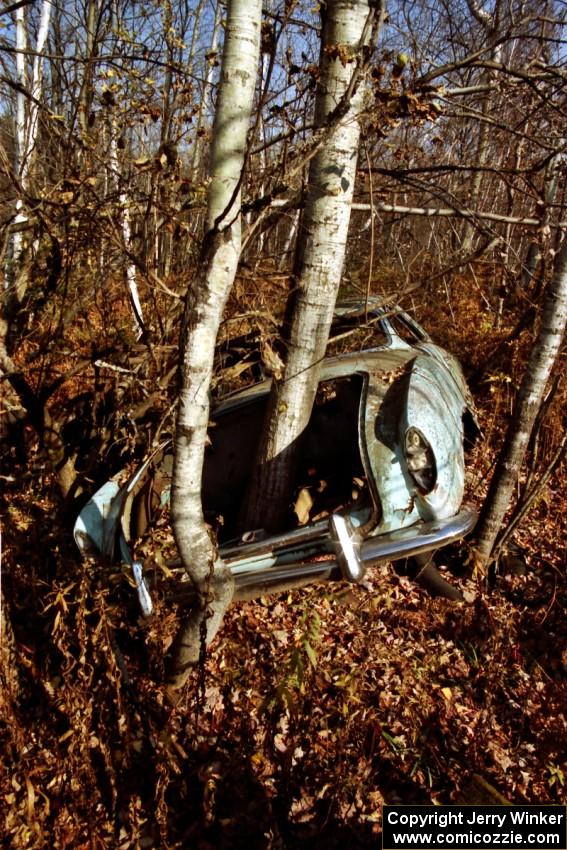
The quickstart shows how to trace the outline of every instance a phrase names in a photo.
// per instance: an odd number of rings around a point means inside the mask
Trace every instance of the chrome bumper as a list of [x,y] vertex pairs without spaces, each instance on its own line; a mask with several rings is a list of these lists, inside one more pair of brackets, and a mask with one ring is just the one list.
[[[268,592],[288,583],[292,585],[331,578],[342,578],[352,582],[361,582],[368,568],[383,561],[398,560],[441,548],[465,536],[474,528],[477,516],[473,510],[465,508],[449,519],[418,523],[403,529],[361,539],[349,518],[338,514],[307,527],[247,543],[241,541],[221,547],[219,554],[233,573],[237,592],[259,589]],[[111,560],[118,556],[131,566],[142,610],[145,616],[152,614],[153,604],[144,578],[142,564],[134,560],[123,526],[122,516],[127,498],[141,475],[137,474],[120,493],[116,482],[111,481],[98,491],[79,515],[74,529],[75,539],[81,551],[86,554],[94,549]]]
[[267,588],[297,579],[325,580],[336,575],[349,581],[361,582],[369,567],[385,561],[399,560],[441,548],[464,537],[473,529],[477,519],[476,511],[465,507],[456,515],[448,519],[416,524],[407,528],[361,540],[347,518],[334,514],[328,523],[322,523],[265,541],[220,550],[220,555],[231,568],[237,588],[248,588],[258,585]]

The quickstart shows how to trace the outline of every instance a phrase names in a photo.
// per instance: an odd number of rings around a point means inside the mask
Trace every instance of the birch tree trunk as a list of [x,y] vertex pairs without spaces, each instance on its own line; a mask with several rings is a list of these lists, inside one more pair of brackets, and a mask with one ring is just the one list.
[[203,140],[201,136],[207,108],[207,103],[212,85],[215,67],[213,57],[217,50],[219,34],[221,27],[221,18],[222,8],[220,0],[217,0],[210,46],[208,52],[209,58],[205,81],[201,98],[196,125],[194,146],[191,164],[191,168],[195,179],[197,179],[202,157]]
[[[51,0],[43,0],[33,62],[31,89],[28,96],[28,75],[26,65],[26,55],[28,47],[24,4],[15,9],[16,43],[16,70],[18,89],[16,100],[15,154],[14,160],[15,172],[18,177],[20,186],[24,192],[28,188],[32,156],[36,145],[38,130],[39,105],[43,86],[43,50],[47,39],[52,8]],[[11,301],[22,301],[23,292],[16,292],[16,288],[20,286],[19,275],[23,249],[23,230],[17,226],[27,222],[27,216],[24,210],[24,198],[20,196],[16,200],[16,215],[14,221],[16,227],[13,233],[6,276],[6,287],[11,289],[9,297]],[[26,102],[30,94],[29,101],[26,111]]]
[[539,206],[540,228],[530,242],[520,277],[520,288],[526,290],[535,277],[539,265],[545,255],[551,239],[551,232],[549,224],[551,209],[555,201],[558,187],[559,171],[563,163],[564,155],[557,152],[550,160],[547,166],[544,179],[543,198]]
[[299,213],[295,212],[291,218],[291,220],[288,225],[288,233],[285,240],[277,266],[278,271],[283,270],[286,266],[289,256],[292,252],[292,248],[293,242],[296,236],[299,218]]
[[283,379],[273,381],[265,425],[250,489],[241,519],[242,530],[261,527],[273,532],[280,527],[286,515],[299,448],[300,437],[309,420],[317,387],[321,361],[324,355],[342,274],[356,172],[360,131],[359,117],[363,92],[359,76],[364,53],[362,49],[368,39],[377,13],[372,11],[367,0],[331,0],[326,4],[321,55],[321,68],[315,108],[315,127],[322,128],[340,109],[343,114],[310,164],[305,210],[299,226],[297,249],[288,314],[292,316],[287,342],[287,355]]
[[[488,120],[494,86],[494,71],[488,70],[484,75],[482,84],[488,87],[483,97],[480,115],[479,133],[476,151],[475,163],[476,169],[472,176],[469,193],[468,206],[470,210],[476,210],[480,199],[483,176],[483,168],[487,162],[489,153],[490,126]],[[475,0],[467,0],[467,4],[471,13],[482,26],[484,30],[487,43],[495,37],[499,13],[499,3],[497,2],[493,14],[477,4]],[[472,250],[476,229],[473,220],[467,220],[464,227],[461,250],[464,255]],[[496,46],[490,52],[490,59],[495,62],[499,62],[501,58],[501,46]]]
[[201,479],[209,412],[209,392],[216,339],[225,304],[234,280],[241,251],[241,209],[240,188],[258,67],[261,20],[261,0],[230,0],[213,134],[205,237],[198,271],[187,293],[181,338],[181,377],[172,488],[172,519],[176,541],[184,566],[197,590],[200,604],[184,625],[174,648],[174,663],[170,683],[174,689],[184,684],[192,666],[197,663],[203,648],[215,635],[233,595],[233,578],[219,557],[204,520],[201,499]]
[[[113,174],[113,181],[118,191],[118,210],[121,235],[125,250],[129,251],[131,247],[131,222],[128,196],[124,189],[118,156],[117,139],[117,129],[114,121],[111,117],[109,128],[110,135],[109,156],[110,168]],[[137,284],[136,265],[128,258],[125,268],[125,279],[128,291],[133,318],[133,328],[138,340],[144,335],[145,327],[142,307]]]
[[[26,57],[27,41],[25,25],[25,11],[23,5],[15,10],[16,42],[16,73],[18,85],[16,100],[15,144],[14,163],[15,173],[19,176],[21,185],[22,167],[26,145],[26,101],[25,90],[27,86]],[[15,206],[16,212],[14,221],[16,229],[12,237],[8,255],[8,265],[6,271],[5,280],[9,301],[16,303],[18,299],[16,289],[17,269],[19,265],[22,251],[22,233],[18,226],[27,220],[23,212],[23,197],[17,197]]]
[[[118,155],[118,142],[119,131],[115,117],[110,113],[109,122],[109,166],[113,182],[118,192],[118,215],[121,238],[126,252],[130,252],[131,244],[131,221],[128,194],[125,190]],[[137,284],[135,264],[128,258],[124,271],[133,319],[133,330],[139,340],[145,332],[145,327],[141,303]],[[120,33],[122,25],[118,0],[113,0],[111,7],[112,24],[116,32]]]
[[562,248],[556,258],[553,278],[546,293],[540,329],[529,359],[499,460],[482,510],[477,529],[477,550],[484,562],[489,560],[515,487],[537,414],[541,406],[547,382],[558,358],[567,323],[567,238],[564,238]]
[[94,91],[93,76],[94,59],[96,54],[96,34],[99,12],[97,0],[89,0],[86,13],[85,52],[85,64],[78,101],[78,122],[82,141],[88,151],[89,140],[89,119]]

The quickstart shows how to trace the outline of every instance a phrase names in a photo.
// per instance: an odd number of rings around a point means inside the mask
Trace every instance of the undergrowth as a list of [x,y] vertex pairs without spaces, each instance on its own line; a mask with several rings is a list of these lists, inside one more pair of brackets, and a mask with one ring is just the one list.
[[[255,602],[236,602],[207,658],[204,692],[199,694],[196,672],[177,706],[167,702],[162,662],[176,627],[176,612],[161,602],[151,624],[140,621],[127,575],[79,558],[69,531],[74,517],[56,494],[53,477],[38,465],[33,435],[26,435],[25,457],[18,456],[18,475],[5,475],[2,568],[3,617],[0,720],[0,789],[3,848],[198,848],[371,847],[379,842],[382,803],[447,803],[460,799],[471,776],[479,774],[513,802],[561,802],[567,792],[564,759],[567,654],[566,593],[559,541],[566,538],[560,476],[554,476],[515,537],[529,568],[526,576],[498,576],[493,587],[472,587],[474,600],[465,606],[431,598],[387,565],[372,570],[363,586],[323,585]],[[474,386],[485,437],[469,458],[469,498],[480,502],[531,340],[530,328],[506,343],[517,322],[518,311],[496,320],[463,278],[453,299],[451,322],[434,310],[432,294],[409,303],[435,339],[460,355]],[[564,389],[559,390],[542,429],[544,456],[556,446]]]

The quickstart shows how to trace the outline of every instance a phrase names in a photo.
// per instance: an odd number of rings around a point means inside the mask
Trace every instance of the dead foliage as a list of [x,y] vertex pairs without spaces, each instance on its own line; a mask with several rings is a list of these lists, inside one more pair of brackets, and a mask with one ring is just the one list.
[[[461,800],[473,776],[483,777],[512,802],[561,802],[565,793],[564,757],[567,654],[566,591],[560,547],[566,532],[560,473],[552,476],[514,538],[528,571],[523,575],[498,574],[490,587],[467,580],[467,605],[429,599],[423,590],[385,565],[369,574],[364,586],[324,585],[233,606],[201,672],[196,671],[178,705],[168,703],[164,683],[164,658],[176,630],[179,607],[166,597],[173,546],[165,516],[138,550],[146,559],[158,605],[152,622],[142,622],[127,575],[116,568],[79,560],[70,533],[75,511],[59,498],[52,474],[43,466],[36,436],[27,429],[18,452],[3,460],[2,645],[0,723],[0,833],[6,848],[197,848],[371,847],[379,842],[381,803],[446,803]],[[471,376],[482,367],[475,386],[485,438],[471,453],[468,497],[480,501],[530,342],[530,327],[506,343],[519,321],[520,307],[495,320],[470,282],[455,280],[451,322],[432,309],[434,292],[407,301],[437,340],[459,354]],[[117,439],[133,455],[148,436],[153,438],[171,402],[170,388],[158,388],[168,349],[155,364],[147,346],[141,351],[136,393],[118,372],[104,379],[122,406],[119,420],[105,419],[124,423]],[[265,280],[241,280],[234,293],[233,315],[241,312],[253,289],[261,322],[242,316],[237,335],[256,333],[271,342],[274,322]],[[538,464],[556,447],[565,388],[560,386],[540,428]],[[159,414],[152,421],[128,419],[129,411],[156,390]],[[59,411],[86,387],[76,377],[52,401]],[[114,363],[129,363],[114,353]]]

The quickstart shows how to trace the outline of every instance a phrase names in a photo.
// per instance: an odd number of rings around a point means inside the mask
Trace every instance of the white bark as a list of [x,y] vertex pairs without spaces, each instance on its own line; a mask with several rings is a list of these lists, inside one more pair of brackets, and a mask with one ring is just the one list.
[[23,6],[16,10],[15,16],[16,28],[16,74],[19,88],[16,99],[16,174],[21,174],[24,158],[24,152],[26,148],[26,98],[27,78],[25,52],[27,48],[27,40],[25,24],[25,10]]
[[[429,217],[447,217],[468,218],[533,227],[541,227],[541,220],[536,218],[521,218],[479,210],[475,210],[463,208],[431,208],[411,207],[395,204],[388,204],[380,202],[374,202],[373,204],[361,203],[352,203],[352,210],[363,211],[369,211],[407,215],[415,215]],[[567,221],[549,222],[549,227],[563,229],[567,227]],[[283,206],[288,201],[273,201],[273,206]]]
[[[114,182],[119,190],[118,203],[122,241],[127,251],[131,248],[131,228],[129,204],[129,198],[122,185],[116,138],[116,129],[113,122],[111,122],[110,131],[109,157],[111,170],[114,176]],[[126,281],[134,319],[134,331],[139,339],[145,331],[142,307],[136,280],[136,266],[128,259],[125,271]]]
[[480,518],[477,530],[477,550],[484,561],[489,559],[515,488],[537,414],[541,406],[547,383],[559,355],[567,324],[567,238],[564,238],[562,248],[556,259],[553,278],[546,293],[540,330],[531,352],[501,453]]
[[[202,128],[207,107],[207,103],[212,86],[215,67],[212,61],[208,64],[206,76],[200,103],[195,133],[195,140],[192,161],[192,172],[197,175],[201,162],[203,143],[200,133]],[[210,46],[208,53],[211,54],[215,53],[217,49],[220,29],[222,6],[220,0],[217,0]]]
[[[16,34],[16,75],[19,88],[16,97],[15,158],[15,172],[17,176],[21,176],[26,146],[26,98],[27,78],[25,56],[27,41],[25,25],[25,10],[23,6],[16,10],[15,14]],[[19,196],[16,200],[16,213],[14,221],[16,228],[12,238],[7,273],[5,279],[7,288],[13,287],[15,282],[23,245],[23,232],[19,227],[26,222],[26,217],[23,211],[23,198]]]
[[189,75],[193,75],[193,66],[202,16],[202,12],[205,0],[199,0],[197,7],[194,13],[194,22],[187,62],[187,70]]
[[251,488],[242,517],[242,528],[263,527],[273,531],[281,525],[287,510],[300,437],[308,422],[316,392],[321,360],[324,354],[342,274],[356,172],[360,131],[359,118],[363,93],[361,84],[350,93],[349,86],[361,55],[361,48],[369,32],[370,10],[367,0],[331,0],[326,5],[321,56],[321,74],[316,101],[315,124],[320,128],[327,123],[337,108],[344,110],[340,120],[311,162],[305,209],[301,220],[294,274],[292,302],[293,316],[289,336],[283,381],[274,380],[263,437]]
[[241,250],[240,189],[259,58],[261,15],[261,0],[230,0],[214,126],[205,238],[198,272],[187,294],[181,343],[181,376],[172,493],[172,519],[177,544],[184,566],[196,587],[202,605],[190,615],[178,639],[171,682],[173,687],[180,687],[199,658],[204,642],[209,643],[213,639],[233,595],[233,581],[230,572],[218,557],[203,517],[201,498],[201,479],[209,412],[209,392],[216,339],[226,301],[234,280]]
[[284,269],[287,263],[294,239],[296,235],[299,219],[299,214],[297,210],[291,218],[289,225],[288,233],[282,249],[280,258],[277,265],[278,271]]
[[[26,63],[27,39],[25,15],[25,5],[15,10],[16,40],[16,72],[18,87],[16,99],[15,156],[14,167],[22,192],[28,188],[32,157],[37,142],[39,109],[43,80],[43,58],[42,53],[47,38],[52,8],[51,0],[43,0],[33,64],[30,99],[27,92],[28,78]],[[23,247],[23,230],[21,226],[28,220],[24,208],[24,199],[20,196],[16,200],[15,226],[9,258],[9,266],[5,279],[7,288],[13,286],[17,280]]]
[[565,155],[557,153],[548,163],[545,176],[543,205],[540,207],[539,232],[530,242],[520,277],[520,284],[522,288],[526,289],[535,277],[538,265],[545,255],[546,246],[550,241],[551,230],[549,226],[549,219],[552,205],[554,204],[558,186],[559,171],[565,159]]
[[491,29],[493,25],[493,19],[491,13],[482,7],[474,0],[467,0],[467,4],[471,13],[476,19],[480,23],[487,29]]
[[[109,122],[109,168],[111,175],[111,182],[118,191],[118,202],[119,224],[122,242],[126,251],[130,251],[131,243],[131,220],[128,193],[124,190],[119,161],[117,145],[118,130],[115,117],[110,113]],[[143,335],[145,328],[142,309],[136,278],[136,266],[128,259],[125,269],[125,277],[134,321],[133,329],[138,339]],[[114,28],[119,32],[121,24],[118,3],[114,0],[111,7],[111,17]]]
[[47,38],[52,8],[51,0],[43,0],[32,73],[31,99],[29,104],[28,123],[26,130],[26,146],[24,152],[21,173],[21,179],[25,186],[27,181],[32,152],[36,145],[38,128],[39,101],[42,93],[43,77],[43,58],[42,54]]
[[[491,68],[485,72],[482,84],[488,86],[483,96],[480,115],[481,121],[476,150],[475,164],[479,167],[472,177],[469,192],[469,205],[474,208],[477,204],[480,197],[483,177],[482,167],[487,163],[489,152],[489,123],[484,119],[488,116],[491,103],[491,98],[494,88],[494,72]],[[467,0],[470,12],[483,27],[487,43],[495,38],[497,25],[499,4],[497,3],[493,15],[473,0]],[[471,251],[476,230],[473,221],[467,221],[464,228],[461,249],[464,255]],[[490,50],[490,60],[499,63],[501,59],[501,45],[497,45]]]

